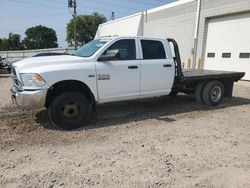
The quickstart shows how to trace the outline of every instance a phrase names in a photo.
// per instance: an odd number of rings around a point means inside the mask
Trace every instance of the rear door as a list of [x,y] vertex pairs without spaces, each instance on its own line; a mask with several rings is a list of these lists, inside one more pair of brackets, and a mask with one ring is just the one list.
[[137,56],[138,56],[137,52],[138,46],[137,42],[134,38],[125,39],[120,39],[113,42],[103,53],[104,54],[109,50],[119,50],[120,55],[117,59],[110,61],[96,61],[97,69],[97,76],[99,99],[100,102],[106,102],[118,100],[123,100],[137,98],[140,93],[140,61]]
[[174,80],[174,76],[175,72],[173,59],[171,53],[168,43],[164,40],[146,39],[141,38],[140,40],[142,60],[141,63],[141,95],[153,95],[151,96],[170,94]]

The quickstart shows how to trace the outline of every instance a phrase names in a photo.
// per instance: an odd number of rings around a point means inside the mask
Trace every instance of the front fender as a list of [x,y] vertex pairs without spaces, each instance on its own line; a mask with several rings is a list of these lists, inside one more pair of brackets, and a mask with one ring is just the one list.
[[96,100],[98,101],[97,87],[96,82],[96,74],[95,67],[94,63],[82,63],[79,67],[79,65],[76,65],[67,66],[59,67],[61,66],[53,67],[54,68],[49,70],[43,69],[45,71],[40,72],[40,74],[44,80],[45,80],[49,87],[50,87],[59,82],[69,80],[74,80],[79,81],[87,85],[93,94]]

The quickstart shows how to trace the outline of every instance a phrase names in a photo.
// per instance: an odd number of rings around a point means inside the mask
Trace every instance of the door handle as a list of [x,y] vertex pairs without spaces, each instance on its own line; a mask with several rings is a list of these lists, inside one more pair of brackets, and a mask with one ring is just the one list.
[[128,66],[128,69],[138,69],[138,66]]
[[172,67],[172,65],[170,64],[164,64],[163,67]]

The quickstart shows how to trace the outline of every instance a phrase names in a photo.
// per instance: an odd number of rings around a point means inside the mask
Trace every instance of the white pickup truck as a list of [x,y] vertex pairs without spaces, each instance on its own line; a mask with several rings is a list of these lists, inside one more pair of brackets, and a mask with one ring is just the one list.
[[168,95],[175,95],[179,92],[190,94],[195,94],[196,100],[201,103],[212,106],[219,104],[223,97],[232,97],[233,83],[239,80],[244,76],[244,72],[234,72],[212,71],[196,70],[182,71],[180,57],[177,43],[172,39],[164,39],[144,37],[109,37],[96,39],[88,43],[79,49],[72,55],[60,55],[28,58],[17,62],[12,66],[13,87],[11,88],[12,98],[22,109],[30,109],[47,108],[51,124],[60,128],[68,130],[84,126],[92,111],[95,110],[97,103],[102,103]]

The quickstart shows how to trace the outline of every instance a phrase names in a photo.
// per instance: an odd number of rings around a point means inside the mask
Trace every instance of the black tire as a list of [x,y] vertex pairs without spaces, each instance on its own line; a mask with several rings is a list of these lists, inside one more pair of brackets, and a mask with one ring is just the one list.
[[215,106],[219,104],[224,96],[224,86],[221,82],[217,81],[209,81],[204,87],[202,94],[202,99],[205,105],[211,106]]
[[203,89],[206,83],[206,81],[201,81],[203,82],[199,82],[195,90],[195,98],[198,103],[203,104],[204,104],[202,99],[202,95]]
[[51,103],[48,108],[48,112],[51,125],[55,127],[57,127],[64,130],[70,130],[78,128],[84,126],[89,118],[91,109],[90,105],[87,99],[83,94],[76,92],[65,92],[61,94],[60,94],[54,98],[54,99]]

